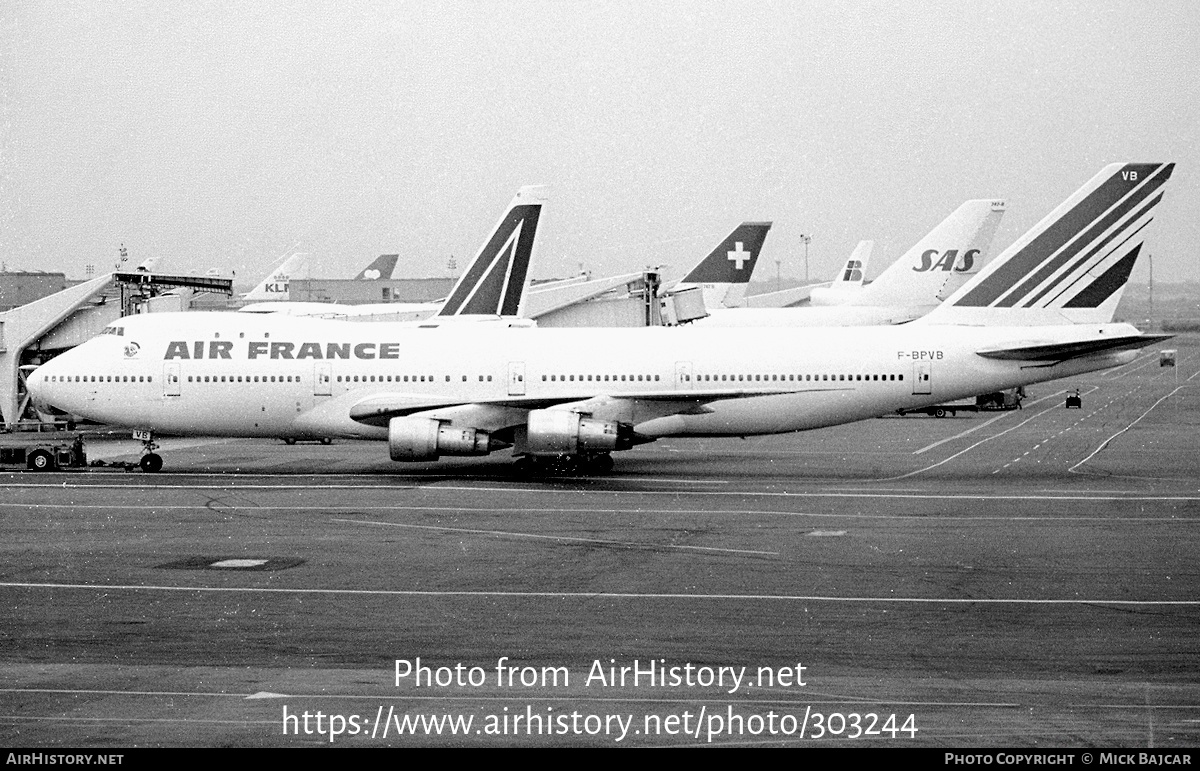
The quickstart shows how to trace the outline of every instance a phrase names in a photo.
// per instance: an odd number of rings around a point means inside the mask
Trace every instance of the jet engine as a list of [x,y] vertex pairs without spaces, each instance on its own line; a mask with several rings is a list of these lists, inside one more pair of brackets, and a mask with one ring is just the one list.
[[436,461],[440,455],[486,455],[493,450],[506,445],[492,440],[488,432],[471,428],[459,428],[443,425],[440,421],[426,418],[396,417],[389,421],[388,441],[390,457],[395,461]]
[[616,450],[627,449],[635,444],[634,435],[631,427],[615,422],[597,420],[583,417],[579,413],[563,410],[531,410],[528,414],[526,448],[528,453],[534,455],[576,455],[590,453],[606,453]]

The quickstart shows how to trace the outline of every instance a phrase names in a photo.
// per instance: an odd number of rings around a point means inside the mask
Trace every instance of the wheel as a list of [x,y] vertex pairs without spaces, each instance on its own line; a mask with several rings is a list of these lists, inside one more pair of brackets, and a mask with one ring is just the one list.
[[513,465],[513,469],[517,474],[525,476],[532,474],[534,470],[535,464],[532,457],[526,455],[516,459]]
[[933,412],[934,416],[938,418],[942,418],[946,417],[947,413],[945,409],[938,408]]
[[320,439],[320,443],[324,445],[329,445],[332,443],[332,439],[327,437],[324,437]]
[[610,454],[605,453],[597,455],[590,459],[588,465],[590,472],[602,474],[610,472],[614,466],[614,461]]
[[143,471],[152,473],[158,471],[162,468],[163,462],[161,456],[154,453],[149,453],[140,458],[139,465]]
[[286,438],[283,440],[286,445],[295,445],[296,443],[296,439],[292,438]]
[[43,450],[38,450],[31,454],[27,460],[27,464],[30,469],[37,471],[44,471],[53,470],[56,466],[53,455]]

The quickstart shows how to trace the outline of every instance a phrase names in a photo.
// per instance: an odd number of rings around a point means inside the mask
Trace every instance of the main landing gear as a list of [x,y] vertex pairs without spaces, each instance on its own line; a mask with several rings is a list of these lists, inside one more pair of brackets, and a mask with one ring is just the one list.
[[614,463],[610,453],[597,453],[589,455],[544,456],[522,455],[514,462],[514,469],[518,474],[530,476],[537,475],[601,475],[609,473],[613,469]]

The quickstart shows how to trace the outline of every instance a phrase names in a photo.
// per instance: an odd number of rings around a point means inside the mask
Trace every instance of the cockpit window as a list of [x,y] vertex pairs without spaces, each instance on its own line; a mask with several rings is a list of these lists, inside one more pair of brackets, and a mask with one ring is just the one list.
[[124,326],[117,326],[108,326],[103,329],[102,334],[105,334],[123,336],[124,334]]

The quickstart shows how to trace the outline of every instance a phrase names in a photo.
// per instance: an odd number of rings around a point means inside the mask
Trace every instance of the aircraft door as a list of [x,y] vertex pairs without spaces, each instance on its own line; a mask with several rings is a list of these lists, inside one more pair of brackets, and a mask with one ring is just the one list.
[[914,362],[913,371],[913,395],[927,395],[932,393],[931,382],[931,362]]
[[314,396],[327,396],[331,395],[331,364],[327,361],[314,362]]
[[508,392],[510,396],[521,396],[526,394],[525,375],[525,368],[523,362],[509,362],[508,367]]
[[180,366],[178,362],[168,362],[164,364],[164,396],[179,396],[181,392],[180,388]]
[[693,388],[692,362],[675,362],[675,387],[678,389],[685,389],[689,390]]

